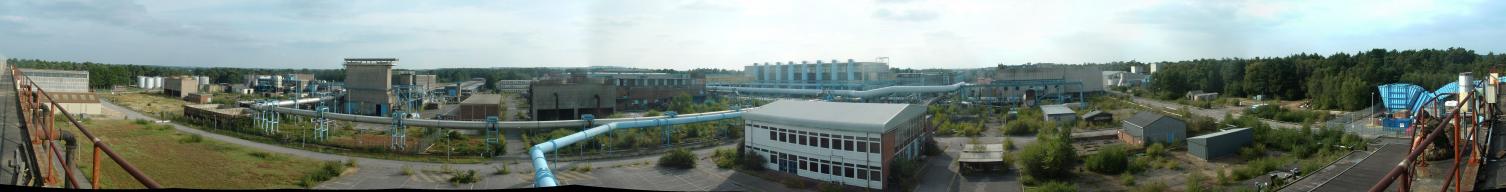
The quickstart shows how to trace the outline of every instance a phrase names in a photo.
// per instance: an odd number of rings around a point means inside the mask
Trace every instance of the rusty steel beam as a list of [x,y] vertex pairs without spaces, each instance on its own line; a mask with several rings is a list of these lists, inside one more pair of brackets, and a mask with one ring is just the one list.
[[[152,189],[162,188],[159,184],[113,151],[109,146],[96,137],[69,113],[59,104],[55,102],[55,99],[39,86],[33,86],[39,94],[47,98],[48,103],[64,115],[68,121],[92,142],[94,146],[104,153],[113,160],[135,179],[147,188]],[[13,75],[19,77],[26,77],[23,72],[16,68],[11,68]],[[27,83],[33,85],[37,85],[32,79],[26,78]]]
[[[1405,172],[1406,165],[1411,163],[1409,162],[1422,154],[1423,150],[1431,144],[1431,141],[1435,139],[1443,133],[1444,127],[1432,126],[1427,127],[1434,128],[1422,141],[1422,145],[1414,146],[1404,160],[1385,175],[1380,182],[1371,187],[1368,191],[1373,192],[1379,192],[1383,191],[1388,187],[1400,176]],[[1443,117],[1455,118],[1459,118],[1461,107],[1451,110],[1450,115]],[[1474,102],[1473,97],[1479,94],[1469,94],[1463,99],[1467,102]],[[1425,104],[1434,102],[1432,100],[1428,100]],[[1410,125],[1415,128],[1417,124]],[[1446,123],[1448,121],[1437,121]],[[1444,184],[1446,189],[1448,184]],[[1444,126],[1444,124],[1440,124],[1439,126]]]

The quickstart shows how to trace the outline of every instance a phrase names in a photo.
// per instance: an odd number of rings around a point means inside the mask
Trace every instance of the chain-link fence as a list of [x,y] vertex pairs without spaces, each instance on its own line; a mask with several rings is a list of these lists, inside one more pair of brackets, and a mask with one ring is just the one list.
[[1376,105],[1363,109],[1349,112],[1338,116],[1326,122],[1324,128],[1329,129],[1338,129],[1348,133],[1359,135],[1368,138],[1372,138],[1384,136],[1398,138],[1408,138],[1411,136],[1404,133],[1405,128],[1393,128],[1380,126],[1378,114],[1383,110],[1382,105]]

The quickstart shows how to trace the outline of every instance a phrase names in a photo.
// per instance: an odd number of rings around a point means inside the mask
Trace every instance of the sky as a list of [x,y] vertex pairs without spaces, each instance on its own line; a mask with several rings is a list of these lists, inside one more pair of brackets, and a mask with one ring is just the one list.
[[0,0],[0,55],[16,58],[175,66],[274,68],[341,68],[341,58],[373,57],[400,58],[397,68],[412,69],[475,67],[555,67],[618,66],[679,69],[708,68],[737,69],[756,63],[846,60],[873,61],[886,56],[892,68],[969,68],[1028,63],[1096,63],[1133,60],[1147,62],[1208,58],[1284,56],[1299,53],[1359,52],[1374,48],[1411,49],[1462,47],[1482,53],[1506,53],[1506,1],[1466,0],[1461,1],[1359,0],[1322,1],[1186,0],[1045,1],[1033,0],[919,0],[835,1],[814,0],[518,1],[246,0]]

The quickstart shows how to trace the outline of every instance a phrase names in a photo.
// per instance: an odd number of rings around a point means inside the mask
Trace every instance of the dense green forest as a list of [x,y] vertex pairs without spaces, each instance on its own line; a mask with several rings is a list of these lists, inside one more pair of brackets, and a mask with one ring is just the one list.
[[1192,90],[1219,92],[1226,96],[1248,97],[1258,95],[1285,100],[1311,99],[1311,105],[1316,109],[1355,110],[1367,107],[1375,96],[1376,86],[1394,83],[1406,83],[1419,85],[1427,89],[1436,89],[1442,85],[1457,80],[1457,75],[1462,72],[1474,72],[1477,79],[1498,65],[1506,64],[1506,55],[1493,53],[1479,54],[1472,50],[1457,48],[1442,49],[1402,50],[1403,51],[1379,49],[1355,53],[1338,53],[1326,56],[1306,53],[1283,57],[1204,59],[1158,63],[1158,71],[1151,75],[1150,90],[1153,96],[1165,99],[1175,99]]

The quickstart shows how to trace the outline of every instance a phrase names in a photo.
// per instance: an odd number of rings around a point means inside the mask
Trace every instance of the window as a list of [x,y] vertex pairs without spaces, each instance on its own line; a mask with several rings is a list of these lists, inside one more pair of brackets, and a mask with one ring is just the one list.
[[814,172],[818,171],[818,163],[814,161],[811,161],[807,164],[809,164],[809,169],[808,171]]
[[858,142],[857,143],[857,151],[866,153],[868,149],[868,145],[864,144],[867,142],[860,141]]
[[862,169],[858,169],[860,170],[857,170],[856,178],[858,179],[862,179],[866,180],[868,179],[867,175],[869,174],[862,174],[868,171]]
[[844,150],[849,151],[853,151],[853,141],[849,140],[845,140],[844,143],[845,143],[843,149]]
[[817,137],[813,135],[806,138],[808,138],[809,139],[808,144],[808,146],[817,147],[819,142]]
[[850,178],[854,177],[854,168],[850,167],[845,167],[845,172],[844,177],[846,177]]
[[872,170],[869,178],[873,181],[881,181],[882,175],[881,175],[879,170]]
[[776,163],[778,159],[777,156],[778,155],[770,154],[769,157],[769,163],[772,163],[770,164]]
[[778,141],[785,142],[787,142],[787,134],[783,133],[779,133],[781,134],[778,134],[779,137]]
[[770,130],[769,135],[769,140],[773,141],[776,140],[777,140],[776,132],[772,130]]
[[882,153],[881,149],[880,144],[879,142],[871,142],[869,143],[870,147],[870,153]]
[[820,147],[825,148],[830,148],[829,146],[830,140],[827,138],[823,138],[825,137],[819,139],[821,139]]
[[832,167],[828,164],[821,164],[821,173],[826,174],[830,174],[830,167]]
[[799,135],[798,140],[797,138],[798,144],[803,145],[807,145],[807,137],[804,135]]
[[799,161],[799,169],[802,170],[808,170],[807,164],[807,161],[802,159],[802,160]]

